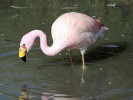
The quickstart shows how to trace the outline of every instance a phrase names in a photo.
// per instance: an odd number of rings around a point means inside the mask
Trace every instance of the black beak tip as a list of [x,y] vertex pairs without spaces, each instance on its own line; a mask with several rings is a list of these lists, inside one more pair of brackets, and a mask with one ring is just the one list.
[[21,58],[25,63],[26,61],[26,56],[25,56]]

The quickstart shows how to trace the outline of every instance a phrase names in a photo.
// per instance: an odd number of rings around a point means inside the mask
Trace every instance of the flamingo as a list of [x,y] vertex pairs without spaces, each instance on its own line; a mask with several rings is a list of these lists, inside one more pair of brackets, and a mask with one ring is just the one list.
[[109,29],[106,26],[100,22],[100,20],[93,19],[93,18],[85,14],[76,12],[68,12],[70,13],[66,13],[57,18],[53,24],[51,30],[53,42],[54,43],[50,46],[47,45],[47,40],[46,36],[44,32],[40,30],[33,30],[23,36],[20,43],[19,56],[22,60],[26,62],[26,54],[32,47],[36,38],[39,37],[40,39],[40,47],[43,53],[49,56],[54,56],[60,52],[65,49],[67,49],[69,50],[70,60],[73,65],[71,51],[73,49],[79,49],[81,53],[82,57],[82,63],[84,67],[85,65],[85,61],[84,56],[88,46],[94,43],[98,37],[103,35],[102,32]]

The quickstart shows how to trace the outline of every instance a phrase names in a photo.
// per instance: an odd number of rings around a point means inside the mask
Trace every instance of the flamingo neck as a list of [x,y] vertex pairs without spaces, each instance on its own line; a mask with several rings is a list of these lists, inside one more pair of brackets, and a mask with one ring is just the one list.
[[34,33],[32,34],[34,37],[34,41],[38,36],[40,39],[40,47],[44,54],[48,55],[49,56],[53,56],[57,54],[62,51],[65,47],[62,46],[62,44],[61,46],[59,42],[53,42],[52,46],[48,46],[47,43],[47,39],[45,33],[40,30],[35,30],[31,33]]

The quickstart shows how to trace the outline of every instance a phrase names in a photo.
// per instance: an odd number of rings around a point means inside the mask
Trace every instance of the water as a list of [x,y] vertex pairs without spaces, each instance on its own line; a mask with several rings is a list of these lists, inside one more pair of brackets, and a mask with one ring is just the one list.
[[[119,0],[115,1],[115,0],[110,1],[106,0],[68,0],[56,0],[52,1],[46,0],[24,0],[20,1],[16,0],[2,0],[0,4],[0,100],[132,100],[133,98],[133,79],[132,81],[133,75],[132,71],[133,69],[133,43],[132,45],[133,35],[132,33],[133,29],[133,12],[133,1]],[[52,44],[52,41],[50,33],[51,26],[54,21],[61,14],[72,11],[85,13],[96,18],[100,18],[103,23],[110,29],[104,33],[104,38],[99,38],[96,43],[89,48],[85,56],[86,66],[85,70],[82,69],[82,65],[81,56],[78,50],[72,51],[74,63],[73,68],[70,64],[68,53],[66,50],[57,55],[53,57],[49,57],[43,54],[39,47],[39,39],[37,39],[35,44],[33,48],[27,55],[27,62],[25,63],[21,61],[18,57],[18,53],[19,43],[23,35],[28,32],[34,29],[39,29],[45,32],[47,36],[49,45]],[[114,4],[116,6],[107,6]]]

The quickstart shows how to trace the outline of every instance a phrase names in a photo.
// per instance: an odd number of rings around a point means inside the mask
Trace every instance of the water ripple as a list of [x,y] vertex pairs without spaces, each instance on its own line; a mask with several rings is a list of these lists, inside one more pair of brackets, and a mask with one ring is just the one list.
[[14,51],[13,51],[5,53],[0,54],[0,57],[3,57],[11,55],[17,54],[18,50]]

